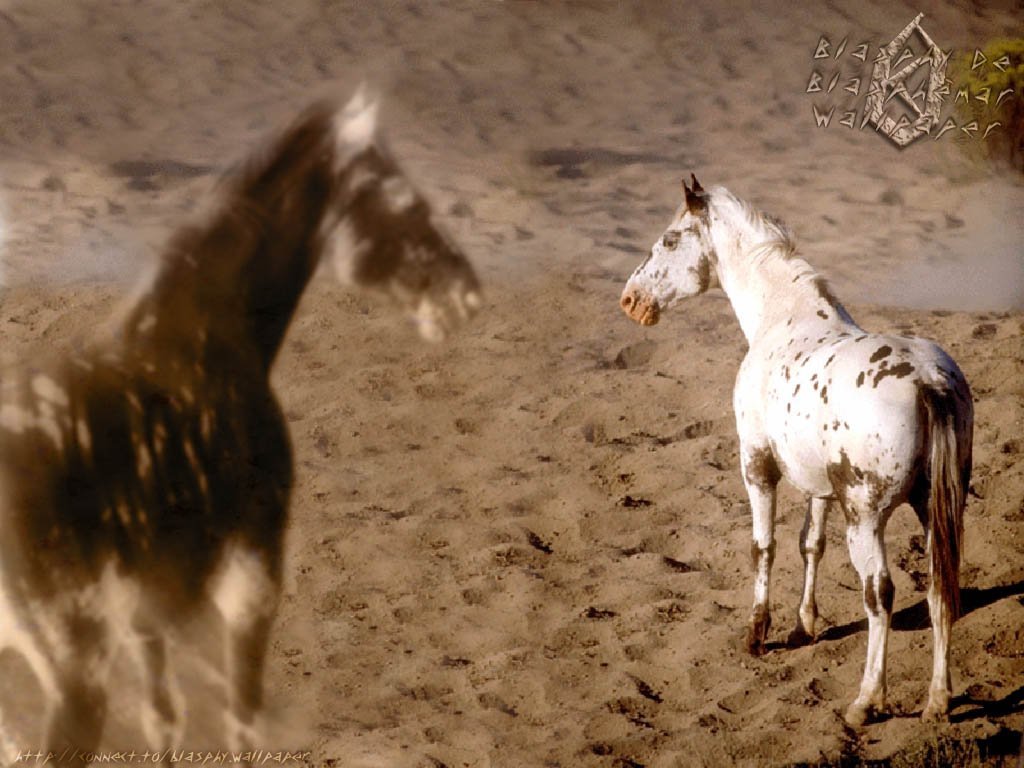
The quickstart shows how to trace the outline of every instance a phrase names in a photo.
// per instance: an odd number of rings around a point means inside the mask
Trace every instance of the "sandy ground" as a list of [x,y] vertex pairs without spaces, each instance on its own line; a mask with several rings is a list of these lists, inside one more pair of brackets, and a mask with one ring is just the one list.
[[[3,361],[29,360],[35,348],[64,345],[108,319],[169,234],[203,205],[219,173],[317,95],[346,95],[364,78],[381,91],[391,145],[478,267],[488,295],[478,323],[442,347],[424,347],[386,304],[318,279],[305,296],[274,374],[299,457],[284,597],[268,663],[270,730],[264,749],[309,748],[315,765],[425,767],[770,765],[919,754],[942,735],[1012,761],[1024,723],[1024,275],[1024,188],[1007,174],[972,165],[955,141],[926,141],[900,153],[869,130],[815,127],[806,87],[819,37],[886,42],[921,9],[933,39],[963,49],[1020,30],[1021,5],[826,3],[812,11],[766,10],[757,3],[394,3],[78,2],[0,1],[0,193],[4,293],[0,309]],[[936,731],[919,723],[930,667],[920,530],[908,509],[890,523],[889,550],[897,610],[888,666],[893,718],[854,734],[840,722],[861,675],[866,640],[859,583],[846,555],[841,520],[832,520],[819,590],[823,630],[816,645],[784,650],[798,599],[803,501],[788,488],[781,497],[771,653],[752,660],[739,647],[751,598],[749,510],[740,478],[729,392],[745,343],[722,294],[692,301],[649,330],[632,325],[616,307],[622,285],[677,206],[680,177],[693,170],[705,185],[723,184],[790,223],[804,257],[818,267],[863,326],[925,335],[939,341],[967,373],[976,398],[975,471],[966,519],[965,616],[954,630],[954,722]],[[207,619],[184,626],[179,670],[191,697],[189,747],[218,747],[217,629]],[[40,695],[20,659],[0,656],[0,749],[29,749],[37,738]],[[133,677],[124,669],[105,744],[111,750],[136,745]]]

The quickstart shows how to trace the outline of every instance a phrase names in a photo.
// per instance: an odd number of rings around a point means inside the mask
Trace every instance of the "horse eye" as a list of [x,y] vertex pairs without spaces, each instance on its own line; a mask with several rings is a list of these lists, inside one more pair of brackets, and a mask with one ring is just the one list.
[[663,239],[663,245],[665,248],[672,249],[678,245],[680,238],[680,233],[677,231],[671,231],[664,234]]

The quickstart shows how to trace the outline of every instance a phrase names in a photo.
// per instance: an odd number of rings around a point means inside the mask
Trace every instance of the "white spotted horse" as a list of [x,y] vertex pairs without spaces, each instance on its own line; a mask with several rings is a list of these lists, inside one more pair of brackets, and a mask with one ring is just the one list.
[[419,320],[425,337],[436,338],[470,315],[480,302],[476,276],[464,256],[433,221],[429,205],[406,179],[375,133],[376,107],[360,93],[344,107],[320,103],[305,112],[271,144],[226,178],[213,215],[175,233],[150,284],[140,292],[115,335],[72,354],[55,354],[4,374],[0,391],[0,648],[12,647],[26,658],[48,703],[41,719],[46,750],[94,750],[101,738],[108,698],[106,683],[113,658],[124,648],[136,659],[144,691],[142,729],[154,750],[180,746],[184,724],[183,700],[167,664],[167,630],[211,602],[223,619],[226,743],[232,749],[258,744],[264,657],[282,579],[282,550],[293,471],[292,451],[285,421],[268,377],[301,294],[323,259],[356,286],[385,290],[398,297]]
[[692,175],[692,189],[683,183],[684,201],[667,229],[626,284],[619,304],[638,324],[654,325],[663,310],[718,285],[726,292],[749,346],[736,378],[733,401],[740,447],[741,468],[753,516],[754,603],[747,643],[750,653],[763,654],[770,625],[769,578],[775,552],[774,527],[777,482],[783,477],[811,498],[799,546],[804,560],[804,586],[791,646],[813,641],[816,615],[815,581],[825,546],[825,524],[830,507],[837,503],[846,518],[848,551],[863,584],[863,606],[868,618],[867,660],[859,694],[846,711],[847,722],[858,727],[882,713],[886,706],[885,664],[894,590],[886,560],[884,529],[893,509],[907,501],[927,531],[930,584],[927,597],[934,637],[933,673],[923,717],[928,720],[946,718],[952,697],[949,667],[951,626],[959,614],[959,572],[965,500],[971,469],[973,406],[968,384],[953,360],[931,340],[863,332],[808,263],[795,256],[793,238],[785,227],[719,186],[706,193]]

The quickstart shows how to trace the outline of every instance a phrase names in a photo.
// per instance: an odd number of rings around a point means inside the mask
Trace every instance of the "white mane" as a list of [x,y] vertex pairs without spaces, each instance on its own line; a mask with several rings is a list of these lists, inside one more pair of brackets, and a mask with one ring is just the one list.
[[720,186],[712,189],[709,194],[709,208],[722,219],[737,224],[744,223],[758,244],[753,250],[753,254],[760,259],[773,253],[784,259],[789,259],[794,255],[796,248],[795,240],[792,232],[788,226],[778,218],[759,210],[749,203],[737,197],[726,188]]

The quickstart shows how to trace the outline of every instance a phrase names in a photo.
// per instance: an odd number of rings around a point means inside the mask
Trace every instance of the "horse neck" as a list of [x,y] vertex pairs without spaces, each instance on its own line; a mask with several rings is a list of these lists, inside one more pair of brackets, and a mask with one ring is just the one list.
[[317,265],[322,245],[322,220],[331,201],[330,169],[322,162],[307,162],[304,167],[281,169],[270,163],[263,173],[253,175],[233,187],[223,205],[206,225],[181,231],[172,242],[150,292],[141,299],[131,317],[127,337],[137,345],[148,343],[154,353],[172,355],[174,350],[218,361],[226,353],[236,360],[247,356],[268,373],[302,294]]
[[711,231],[716,257],[715,267],[720,284],[727,295],[749,345],[778,326],[801,321],[822,327],[852,325],[854,321],[830,291],[825,281],[805,260],[793,257],[791,243],[767,232],[756,224],[731,220],[713,219]]

